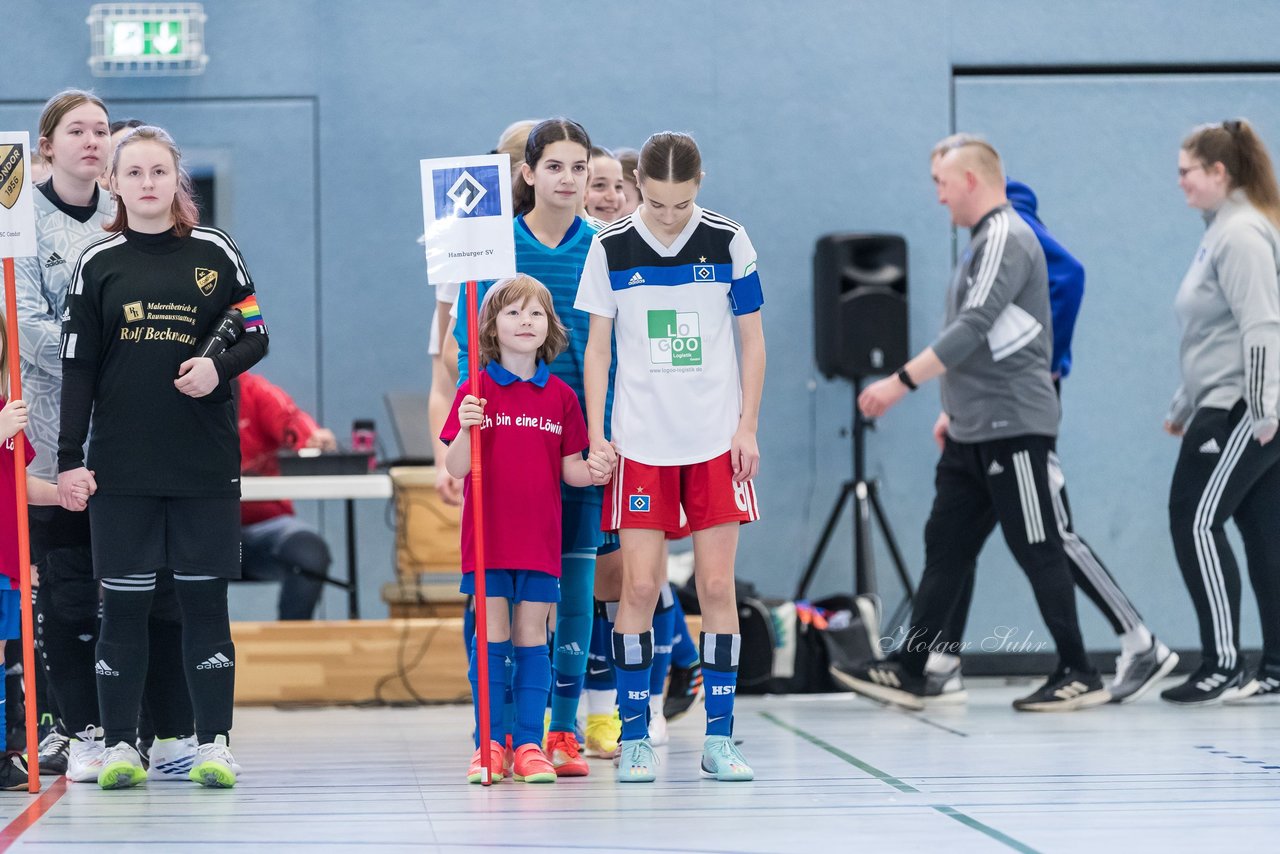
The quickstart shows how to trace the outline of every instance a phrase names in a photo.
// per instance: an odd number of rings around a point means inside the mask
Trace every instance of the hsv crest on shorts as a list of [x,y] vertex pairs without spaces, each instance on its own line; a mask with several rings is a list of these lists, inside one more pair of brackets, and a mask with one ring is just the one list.
[[629,509],[631,512],[646,513],[650,512],[651,504],[651,496],[642,494],[634,494],[629,497]]
[[218,271],[206,268],[198,267],[195,270],[195,279],[197,286],[203,295],[207,296],[211,295],[216,287],[218,278]]
[[24,183],[24,163],[23,148],[21,144],[13,144],[0,146],[0,205],[7,209],[12,209],[20,197]]

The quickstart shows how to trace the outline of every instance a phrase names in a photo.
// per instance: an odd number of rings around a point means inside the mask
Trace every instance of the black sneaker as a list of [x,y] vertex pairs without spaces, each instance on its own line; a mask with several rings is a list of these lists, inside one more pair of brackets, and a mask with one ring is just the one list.
[[663,714],[669,724],[690,711],[704,697],[703,676],[700,662],[695,662],[691,667],[678,667],[673,664],[670,669],[669,681],[663,707]]
[[1230,671],[1221,669],[1214,664],[1207,664],[1200,667],[1182,684],[1161,692],[1161,698],[1171,703],[1188,706],[1208,705],[1244,696],[1244,687],[1247,681],[1242,666]]
[[1280,702],[1280,676],[1260,667],[1251,680],[1247,679],[1239,694],[1229,699],[1224,699],[1224,702],[1235,704],[1268,704]]
[[7,791],[25,791],[28,787],[28,775],[26,767],[21,758],[15,751],[5,754],[0,761],[0,790]]
[[1103,685],[1100,675],[1096,673],[1086,674],[1063,667],[1050,676],[1043,685],[1031,694],[1013,701],[1013,706],[1016,710],[1045,712],[1054,711],[1071,711],[1105,704],[1110,701],[1110,694]]
[[56,725],[51,714],[43,713],[40,718],[37,729],[38,742],[41,744],[50,733],[56,731]]
[[39,770],[42,775],[60,776],[66,773],[68,765],[70,739],[55,731],[50,731],[39,744],[38,760]]
[[898,660],[889,659],[858,664],[832,664],[829,669],[831,676],[840,684],[864,696],[912,710],[923,710],[926,695],[927,679],[924,675],[917,675],[907,672]]

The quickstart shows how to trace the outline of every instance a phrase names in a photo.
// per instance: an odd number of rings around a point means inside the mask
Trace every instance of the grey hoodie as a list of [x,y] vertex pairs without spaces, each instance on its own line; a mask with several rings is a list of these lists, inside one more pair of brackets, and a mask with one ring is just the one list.
[[1167,417],[1175,425],[1185,426],[1201,407],[1229,409],[1244,398],[1256,437],[1277,424],[1280,406],[1280,231],[1248,201],[1242,190],[1233,191],[1218,210],[1205,214],[1206,232],[1175,297],[1174,307],[1182,328],[1180,355],[1182,381]]
[[942,407],[950,419],[949,434],[953,440],[972,443],[1023,435],[1057,436],[1060,409],[1049,369],[1053,345],[1046,258],[1035,233],[1007,203],[988,212],[973,228],[947,294],[946,325],[931,347],[947,369],[941,380]]

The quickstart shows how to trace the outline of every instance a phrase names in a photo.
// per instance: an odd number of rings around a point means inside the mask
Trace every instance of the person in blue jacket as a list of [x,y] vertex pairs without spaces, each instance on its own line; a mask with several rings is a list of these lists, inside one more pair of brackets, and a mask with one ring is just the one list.
[[[1065,478],[1057,453],[1049,452],[1049,474],[1055,512],[1074,582],[1097,606],[1115,631],[1121,646],[1115,677],[1108,687],[1114,703],[1127,703],[1137,699],[1176,667],[1179,656],[1154,637],[1127,596],[1090,546],[1075,531],[1066,492]],[[1069,375],[1072,365],[1071,341],[1084,293],[1085,273],[1083,265],[1049,231],[1039,217],[1037,196],[1027,184],[1008,178],[1005,191],[1013,208],[1033,230],[1045,254],[1048,270],[1053,336],[1051,370],[1056,388],[1060,391],[1061,380]],[[926,669],[928,698],[937,703],[962,702],[965,698],[959,655],[943,652],[932,652]],[[973,590],[972,574],[969,583],[960,595],[937,648],[960,651]]]

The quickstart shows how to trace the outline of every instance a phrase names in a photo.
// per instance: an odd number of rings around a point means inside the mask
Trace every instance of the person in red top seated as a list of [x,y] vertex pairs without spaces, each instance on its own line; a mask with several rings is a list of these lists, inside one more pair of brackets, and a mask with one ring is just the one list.
[[[280,620],[312,620],[332,558],[327,544],[320,534],[295,516],[291,501],[242,502],[242,580],[282,582],[278,607]],[[337,450],[335,435],[319,425],[281,389],[258,375],[246,372],[237,379],[242,474],[254,476],[278,476],[277,451],[316,448],[326,451]]]

